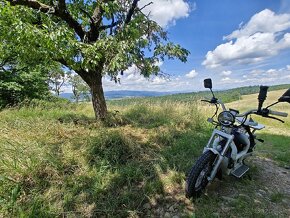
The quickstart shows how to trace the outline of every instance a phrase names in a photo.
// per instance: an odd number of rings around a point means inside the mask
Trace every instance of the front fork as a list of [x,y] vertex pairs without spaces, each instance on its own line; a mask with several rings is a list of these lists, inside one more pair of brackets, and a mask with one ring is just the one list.
[[[209,150],[218,156],[215,161],[214,163],[214,167],[209,177],[208,176],[208,181],[212,181],[215,177],[218,170],[223,160],[226,153],[232,142],[234,138],[234,136],[229,134],[227,134],[219,130],[215,129],[212,134],[211,138],[209,139],[208,143],[204,149],[203,153],[204,152]],[[219,152],[217,149],[209,147],[213,144],[213,143],[216,137],[222,137],[223,139],[227,139],[227,141],[223,148],[223,150]]]

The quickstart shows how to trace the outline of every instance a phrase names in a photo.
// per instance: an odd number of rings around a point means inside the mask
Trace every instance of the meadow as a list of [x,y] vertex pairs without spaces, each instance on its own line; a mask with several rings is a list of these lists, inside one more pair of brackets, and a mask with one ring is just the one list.
[[[249,162],[252,168],[247,176],[239,180],[228,178],[212,185],[207,194],[193,202],[184,197],[184,185],[187,172],[200,154],[211,133],[213,127],[205,119],[212,114],[214,108],[197,100],[205,95],[193,96],[186,94],[183,98],[179,96],[108,101],[110,114],[106,121],[102,123],[95,121],[91,105],[86,103],[77,105],[64,100],[46,101],[33,101],[15,108],[3,109],[0,114],[0,217],[142,217],[146,216],[161,217],[266,217],[288,217],[290,213],[289,195],[278,189],[272,190],[273,186],[265,182],[261,174],[264,165],[255,164],[259,159],[255,158],[255,162]],[[273,166],[289,166],[290,148],[290,118],[288,117],[285,124],[261,118],[256,119],[268,127],[258,135],[265,140],[265,145],[258,146],[257,157],[272,161]],[[243,96],[238,95],[241,100],[232,102],[238,96],[230,97],[226,100],[231,108],[242,110],[257,106],[257,94]],[[277,90],[269,93],[268,102],[276,99],[286,90]],[[274,109],[290,113],[290,105],[281,104]],[[218,97],[224,97],[221,92]]]

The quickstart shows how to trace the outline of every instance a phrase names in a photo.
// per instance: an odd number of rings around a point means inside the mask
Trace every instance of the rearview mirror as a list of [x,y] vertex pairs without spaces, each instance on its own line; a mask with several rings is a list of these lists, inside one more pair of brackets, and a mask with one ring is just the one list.
[[267,97],[267,92],[269,87],[267,86],[260,86],[260,91],[258,97],[259,102],[258,107],[258,112],[260,112],[262,108],[263,104]]
[[204,82],[204,87],[207,88],[212,89],[212,81],[209,77],[208,79],[205,79]]
[[259,101],[265,101],[267,97],[267,92],[269,87],[267,86],[260,86],[260,91],[258,97]]
[[277,100],[280,102],[286,102],[290,103],[290,89],[289,89]]

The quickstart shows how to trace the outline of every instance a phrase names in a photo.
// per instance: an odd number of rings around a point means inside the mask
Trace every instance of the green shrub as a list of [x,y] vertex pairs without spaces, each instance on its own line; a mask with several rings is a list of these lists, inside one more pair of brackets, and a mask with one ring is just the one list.
[[68,100],[63,98],[61,98],[54,96],[50,96],[44,99],[30,99],[32,100],[27,99],[19,104],[18,106],[19,108],[23,107],[36,108],[46,110],[59,108],[63,109],[68,108],[72,108],[76,107],[76,105]]

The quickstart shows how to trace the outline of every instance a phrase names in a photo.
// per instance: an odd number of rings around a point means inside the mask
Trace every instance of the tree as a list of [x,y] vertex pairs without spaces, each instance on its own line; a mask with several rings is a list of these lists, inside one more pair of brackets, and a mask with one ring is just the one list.
[[86,100],[90,99],[90,89],[86,83],[82,80],[80,76],[76,74],[71,74],[69,78],[69,82],[72,88],[72,90],[76,103],[78,103],[81,98],[85,99]]
[[60,68],[55,68],[57,69],[53,69],[49,74],[49,83],[51,91],[52,91],[58,96],[60,95],[61,91],[61,89],[66,81],[67,80],[65,72]]
[[0,70],[0,108],[7,106],[12,106],[16,105],[26,99],[40,99],[49,94],[48,86],[46,82],[47,79],[41,70],[22,70],[24,69],[17,66],[14,68],[2,67]]
[[32,66],[22,63],[18,60],[17,53],[13,52],[13,50],[8,48],[7,45],[0,44],[0,102],[0,108],[8,106],[13,106],[19,103],[25,99],[29,99],[42,98],[45,96],[49,95],[49,91],[47,81],[47,72],[50,70],[44,66],[36,65]]
[[140,73],[146,77],[152,75],[158,75],[160,70],[156,63],[166,57],[171,58],[177,58],[184,62],[189,52],[185,49],[168,41],[166,32],[155,22],[149,19],[147,15],[142,12],[142,8],[138,7],[139,0],[104,0],[94,1],[90,0],[86,1],[76,0],[72,1],[58,0],[54,1],[42,0],[1,0],[3,6],[0,10],[0,18],[3,22],[7,22],[9,15],[13,22],[10,27],[15,26],[13,30],[18,37],[13,43],[29,43],[30,52],[33,57],[41,58],[43,62],[47,62],[52,61],[60,63],[65,67],[75,71],[87,84],[91,90],[93,106],[96,118],[103,119],[107,113],[107,108],[103,92],[102,79],[104,75],[109,75],[116,83],[120,74],[134,64],[139,69]]

